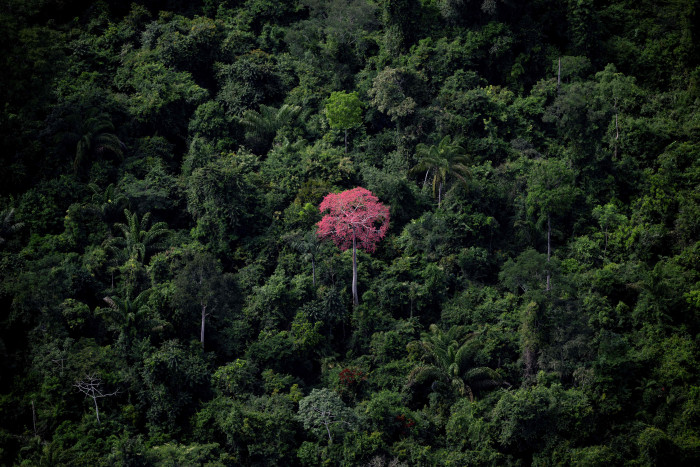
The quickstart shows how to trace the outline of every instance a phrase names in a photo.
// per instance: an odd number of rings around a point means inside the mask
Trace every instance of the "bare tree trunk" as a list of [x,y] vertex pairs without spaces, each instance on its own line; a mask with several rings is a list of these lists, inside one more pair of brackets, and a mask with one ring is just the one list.
[[97,419],[98,425],[101,424],[100,418],[99,417],[99,413],[98,406],[96,401],[96,397],[93,396],[93,399],[96,413],[96,417]]
[[558,62],[558,68],[557,87],[557,95],[559,94],[561,79],[561,57],[559,57]]
[[348,150],[348,129],[345,129],[345,153],[347,156]]
[[615,124],[616,134],[615,138],[614,155],[614,159],[617,159],[618,147],[619,134],[618,117],[617,99],[616,97],[614,101],[615,117]]
[[546,286],[546,290],[549,291],[550,289],[550,281],[551,273],[549,268],[550,264],[551,248],[551,217],[552,216],[548,215],[547,220],[548,229],[547,234],[547,271]]
[[205,326],[206,310],[207,306],[206,304],[202,304],[201,318],[201,322],[200,341],[203,348],[204,346],[204,340]]
[[87,397],[92,398],[95,407],[96,417],[98,424],[101,424],[97,402],[97,398],[100,398],[112,396],[118,393],[118,390],[107,394],[102,393],[100,388],[101,384],[101,380],[93,376],[89,375],[78,381],[73,385]]
[[332,443],[332,438],[331,433],[329,428],[329,424],[328,422],[324,422],[325,426],[327,430],[327,433],[329,437],[329,442]]
[[33,400],[31,401],[32,409],[33,427],[34,431],[34,435],[37,436],[36,421],[36,419],[35,404]]
[[356,307],[359,303],[357,288],[357,269],[356,246],[356,237],[353,231],[353,272],[352,285],[353,303]]

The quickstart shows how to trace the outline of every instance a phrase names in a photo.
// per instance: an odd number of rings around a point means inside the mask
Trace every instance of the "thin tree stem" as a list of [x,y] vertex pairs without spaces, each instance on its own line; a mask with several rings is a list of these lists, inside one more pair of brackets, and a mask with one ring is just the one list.
[[557,87],[557,94],[559,94],[561,79],[561,57],[559,57],[558,62],[558,68]]
[[32,409],[33,427],[34,431],[34,435],[37,436],[36,421],[36,416],[35,405],[34,400],[31,401]]
[[548,215],[547,220],[548,229],[547,234],[547,267],[546,290],[549,291],[550,289],[550,279],[551,273],[549,268],[550,264],[551,250],[551,217],[552,216]]
[[353,231],[353,271],[352,286],[353,302],[356,307],[359,303],[357,288],[357,267],[356,244],[356,237]]
[[200,341],[203,348],[204,346],[205,323],[207,305],[206,304],[202,304],[201,318],[201,322]]
[[98,425],[101,424],[99,415],[99,411],[98,406],[96,401],[96,397],[93,395],[92,397],[93,399],[96,412],[96,416],[98,424]]

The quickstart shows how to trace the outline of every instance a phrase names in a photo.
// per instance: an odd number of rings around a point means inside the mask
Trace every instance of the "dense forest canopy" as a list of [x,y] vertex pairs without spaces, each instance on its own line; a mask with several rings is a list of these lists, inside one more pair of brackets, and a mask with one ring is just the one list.
[[[0,465],[698,465],[700,458],[700,15],[698,0],[532,0],[156,0],[152,1],[2,0],[0,94]],[[323,216],[350,191],[366,197],[351,209],[370,212],[361,246],[348,231],[330,230]]]

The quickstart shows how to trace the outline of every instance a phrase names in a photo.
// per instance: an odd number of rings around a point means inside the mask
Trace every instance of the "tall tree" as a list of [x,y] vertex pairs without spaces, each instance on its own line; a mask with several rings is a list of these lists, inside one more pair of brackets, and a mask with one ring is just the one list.
[[316,261],[321,251],[321,243],[319,240],[318,234],[314,231],[309,231],[302,235],[296,232],[286,237],[293,248],[302,255],[304,259],[311,261],[312,267],[312,283],[315,288],[316,282]]
[[357,264],[356,251],[358,247],[370,252],[375,250],[377,242],[386,235],[389,224],[389,208],[378,202],[378,198],[365,188],[359,187],[336,194],[329,192],[320,205],[320,212],[328,212],[318,224],[318,237],[323,238],[330,237],[341,250],[346,251],[351,245],[353,250],[353,277],[352,286],[353,302],[356,306],[359,302],[357,290]]
[[173,300],[177,306],[193,312],[197,310],[200,317],[200,343],[204,347],[205,337],[205,329],[207,318],[224,305],[225,291],[231,288],[225,281],[226,277],[222,274],[220,265],[212,254],[205,252],[198,252],[178,274],[175,280],[175,289]]
[[105,393],[102,387],[102,382],[101,378],[91,375],[86,375],[85,377],[75,382],[74,386],[88,398],[92,398],[95,407],[96,417],[98,425],[101,423],[99,415],[99,411],[97,403],[97,399],[116,395],[119,391],[115,391],[110,393]]
[[156,246],[159,239],[166,235],[169,231],[165,222],[159,222],[149,227],[151,213],[146,213],[139,222],[137,214],[125,209],[124,213],[127,220],[126,224],[120,222],[114,225],[121,232],[122,236],[113,238],[108,241],[108,246],[119,252],[123,259],[128,260],[132,259],[144,263],[147,255],[148,249]]
[[[541,159],[536,161],[529,174],[528,187],[528,192],[526,200],[528,214],[536,216],[538,225],[546,223],[547,237],[547,264],[551,259],[552,216],[560,215],[569,209],[573,202],[576,194],[574,183],[575,173],[567,162],[559,159]],[[550,281],[551,273],[547,271],[546,290],[549,291],[551,287]]]
[[341,92],[333,92],[326,103],[325,112],[330,124],[331,128],[342,129],[345,134],[345,152],[347,155],[348,149],[348,130],[359,126],[362,122],[362,109],[363,105],[358,96],[357,92],[347,93],[343,91]]
[[438,145],[431,145],[419,144],[416,149],[417,155],[420,159],[419,163],[410,170],[413,172],[426,172],[424,182],[425,184],[431,171],[433,174],[433,196],[438,198],[438,206],[440,206],[442,197],[443,189],[451,177],[455,178],[462,183],[466,183],[466,179],[469,175],[469,159],[462,147],[454,142],[448,134],[442,139]]
[[109,308],[101,311],[101,314],[104,318],[110,331],[114,331],[118,333],[118,337],[117,342],[129,348],[139,334],[143,335],[148,331],[161,330],[165,323],[152,308],[148,305],[148,301],[151,294],[151,288],[140,293],[136,298],[132,299],[128,296],[124,299],[112,296],[103,297],[104,302],[108,304]]
[[158,248],[160,241],[169,231],[165,222],[159,222],[149,227],[150,221],[150,213],[146,213],[140,220],[137,214],[125,209],[124,212],[127,222],[114,224],[122,235],[108,238],[104,243],[106,250],[112,252],[112,274],[115,269],[120,269],[124,287],[123,294],[128,300],[135,291],[136,285],[144,280],[145,266],[149,251]]
[[313,389],[311,393],[299,401],[298,418],[303,424],[305,428],[313,431],[321,438],[324,429],[327,435],[329,443],[333,442],[331,428],[335,426],[343,426],[347,428],[351,428],[355,419],[354,413],[347,407],[338,394],[326,388],[320,389]]
[[616,205],[612,203],[608,203],[603,206],[599,205],[594,208],[592,212],[593,217],[598,220],[600,226],[604,236],[604,256],[606,256],[610,231],[616,228],[621,223],[627,219],[623,214],[619,213]]
[[414,99],[406,94],[408,81],[407,76],[411,75],[404,70],[386,67],[372,80],[372,87],[368,90],[368,94],[371,99],[370,103],[380,111],[386,113],[397,125],[397,136],[400,130],[400,126],[402,119],[414,113],[417,105]]

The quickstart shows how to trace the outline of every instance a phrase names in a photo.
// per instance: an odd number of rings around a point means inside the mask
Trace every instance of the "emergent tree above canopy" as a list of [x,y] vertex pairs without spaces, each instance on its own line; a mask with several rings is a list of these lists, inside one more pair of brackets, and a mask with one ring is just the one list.
[[378,198],[365,188],[359,187],[336,194],[329,192],[320,205],[320,212],[328,212],[318,224],[318,236],[322,238],[331,237],[337,246],[344,251],[353,246],[353,282],[352,287],[354,304],[358,304],[357,283],[357,268],[356,251],[358,247],[370,252],[375,250],[377,242],[385,236],[389,225],[389,208],[378,202]]

